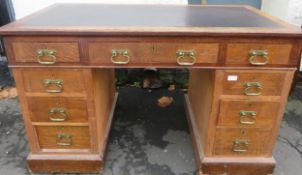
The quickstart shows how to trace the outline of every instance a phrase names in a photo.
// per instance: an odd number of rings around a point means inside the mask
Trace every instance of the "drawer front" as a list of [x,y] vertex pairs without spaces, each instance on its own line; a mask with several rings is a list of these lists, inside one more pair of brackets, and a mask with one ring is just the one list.
[[68,122],[75,123],[73,122],[87,123],[88,121],[87,115],[88,117],[86,102],[84,99],[80,98],[75,98],[71,97],[67,98],[57,97],[29,97],[27,98],[30,115],[30,117],[32,122],[40,122],[63,123]]
[[88,44],[89,49],[89,53],[90,63],[95,64],[115,64],[119,65],[135,63],[145,63],[149,61],[147,60],[150,60],[152,56],[152,44],[148,43],[134,43],[102,42],[92,42]]
[[[194,57],[195,61],[196,64],[201,63],[213,63],[211,64],[217,63],[218,56],[219,50],[219,44],[217,43],[184,43],[180,44],[174,43],[156,43],[155,48],[154,55],[152,60],[153,62],[166,63],[180,63],[178,64],[187,63],[192,63],[192,61],[194,61],[192,57]],[[185,55],[183,57],[181,54],[182,51]],[[192,54],[192,56],[189,55]]]
[[218,128],[216,131],[215,141],[214,146],[213,155],[218,156],[243,156],[241,157],[248,156],[262,156],[266,155],[269,137],[270,135],[270,131],[266,131],[257,129],[226,129]]
[[217,43],[188,43],[180,44],[164,42],[162,43],[149,43],[135,42],[129,43],[109,42],[91,42],[88,44],[90,61],[93,64],[119,64],[119,65],[135,63],[166,63],[184,65],[192,65],[200,63],[216,63],[218,58],[219,44]]
[[220,109],[219,113],[218,126],[233,127],[251,127],[256,128],[271,129],[273,126],[277,117],[280,105],[280,103],[275,101],[263,101],[249,100],[251,99],[245,100],[234,100],[222,99],[220,103]]
[[16,62],[27,62],[43,64],[49,65],[57,63],[65,63],[80,62],[80,59],[79,46],[77,42],[43,42],[44,41],[39,42],[29,41],[30,42],[24,41],[17,41],[12,43],[12,47],[14,56]]
[[76,93],[84,93],[85,91],[85,87],[83,71],[79,69],[38,69],[32,68],[34,69],[22,69],[23,80],[25,88],[25,92],[42,93],[52,94],[57,95],[55,94]]
[[37,126],[36,129],[40,146],[41,149],[89,149],[90,147],[90,142],[89,131],[88,127],[75,127],[51,126]]
[[227,48],[226,63],[228,65],[250,65],[259,66],[280,65],[287,65],[289,62],[292,46],[291,44],[260,44],[240,43],[236,43],[232,44],[228,44]]
[[283,88],[286,75],[286,71],[225,71],[223,82],[222,93],[225,95],[243,95],[251,97],[256,96],[280,96]]

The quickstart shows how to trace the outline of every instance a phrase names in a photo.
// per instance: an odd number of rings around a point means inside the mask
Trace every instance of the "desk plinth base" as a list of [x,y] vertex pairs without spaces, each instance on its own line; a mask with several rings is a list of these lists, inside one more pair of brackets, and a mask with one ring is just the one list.
[[274,170],[275,165],[275,161],[273,157],[232,157],[208,157],[203,154],[204,150],[203,151],[203,146],[198,139],[199,139],[198,135],[199,135],[195,122],[194,114],[192,110],[188,95],[185,95],[185,108],[190,130],[191,136],[194,146],[196,155],[196,159],[199,169],[199,174],[202,175],[231,174],[229,175],[265,175],[272,174]]
[[31,154],[27,157],[27,161],[29,169],[34,173],[46,173],[44,172],[51,173],[98,173],[102,172],[104,163],[100,155],[90,154],[76,154],[64,155],[64,157],[61,153],[60,155],[54,154],[47,155],[43,154],[44,155],[35,154]]

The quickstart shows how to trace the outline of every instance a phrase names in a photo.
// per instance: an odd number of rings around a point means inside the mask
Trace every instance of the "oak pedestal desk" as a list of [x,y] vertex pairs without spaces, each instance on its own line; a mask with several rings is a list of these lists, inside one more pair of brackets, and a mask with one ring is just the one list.
[[105,150],[116,101],[114,68],[143,68],[147,67],[168,68],[190,68],[189,90],[185,98],[185,106],[192,137],[196,152],[196,161],[201,174],[260,175],[273,173],[275,163],[272,153],[292,81],[301,56],[302,40],[301,30],[247,6],[229,6],[129,5],[57,4],[1,28],[0,33],[3,38],[10,66],[15,77],[31,152],[27,159],[29,169],[33,172],[101,172],[104,165]]

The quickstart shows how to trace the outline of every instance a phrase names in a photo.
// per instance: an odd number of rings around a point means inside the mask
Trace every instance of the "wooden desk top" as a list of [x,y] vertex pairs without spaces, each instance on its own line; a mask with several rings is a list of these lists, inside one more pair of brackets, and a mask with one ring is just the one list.
[[269,16],[258,10],[248,6],[212,6],[156,5],[111,5],[89,4],[56,4],[47,8],[6,26],[0,29],[0,34],[5,35],[12,35],[21,34],[30,35],[34,34],[61,35],[80,35],[125,34],[158,35],[162,34],[167,35],[224,35],[272,35],[276,34],[285,36],[292,35],[301,35],[301,30],[277,19]]

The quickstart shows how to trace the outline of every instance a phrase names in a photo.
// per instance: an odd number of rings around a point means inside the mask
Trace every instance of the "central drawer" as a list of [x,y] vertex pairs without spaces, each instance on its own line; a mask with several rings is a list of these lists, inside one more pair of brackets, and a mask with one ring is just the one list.
[[89,128],[85,126],[36,126],[36,131],[38,136],[39,144],[41,149],[89,149],[90,147],[90,143]]
[[170,42],[143,42],[139,41],[125,42],[110,42],[104,41],[94,42],[92,41],[88,43],[90,63],[95,64],[118,64],[118,65],[146,63],[168,63],[176,65],[191,65],[203,63],[211,63],[213,64],[217,62],[219,50],[219,43],[188,43],[184,42],[180,43]]

